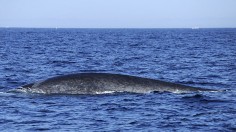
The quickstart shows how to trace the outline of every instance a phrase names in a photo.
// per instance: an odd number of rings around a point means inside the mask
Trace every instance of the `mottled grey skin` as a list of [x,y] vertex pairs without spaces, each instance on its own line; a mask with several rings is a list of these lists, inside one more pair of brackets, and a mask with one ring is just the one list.
[[151,79],[132,76],[126,75],[115,74],[101,73],[81,73],[77,74],[74,74],[50,78],[46,80],[26,85],[23,86],[15,90],[35,93],[54,94],[94,94],[112,92],[125,92],[140,93],[161,92],[165,92],[182,93],[191,92],[212,91],[216,91],[211,89],[206,89],[193,87],[177,84],[167,82]]

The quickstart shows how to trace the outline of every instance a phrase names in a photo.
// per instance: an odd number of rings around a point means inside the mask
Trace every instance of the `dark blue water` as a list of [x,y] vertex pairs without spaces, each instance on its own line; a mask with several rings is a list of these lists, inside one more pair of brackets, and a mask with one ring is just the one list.
[[[196,30],[188,29],[27,29],[1,28],[0,34],[0,131],[72,131],[180,131],[236,131],[236,29],[200,29]],[[21,93],[5,93],[9,90],[25,84],[57,75],[61,75],[81,72],[98,72],[119,73],[151,78],[198,87],[227,90],[224,92],[210,92],[182,94],[166,93],[133,94],[131,93],[119,93],[96,95],[36,95]]]

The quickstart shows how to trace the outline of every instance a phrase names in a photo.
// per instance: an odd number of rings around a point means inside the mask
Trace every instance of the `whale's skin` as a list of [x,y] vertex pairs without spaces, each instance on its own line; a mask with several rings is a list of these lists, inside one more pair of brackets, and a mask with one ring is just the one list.
[[133,76],[119,74],[101,73],[79,73],[77,74],[73,74],[54,77],[41,81],[34,83],[28,84],[16,89],[16,90],[21,91],[34,93],[53,94],[95,94],[113,92],[124,92],[139,93],[162,92],[185,93],[191,92],[212,91],[216,90],[200,88],[188,86],[163,81],[152,79]]

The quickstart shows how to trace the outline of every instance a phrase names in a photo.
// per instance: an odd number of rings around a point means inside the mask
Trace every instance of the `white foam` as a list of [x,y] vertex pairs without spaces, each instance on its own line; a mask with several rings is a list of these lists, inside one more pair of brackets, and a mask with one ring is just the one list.
[[111,94],[116,92],[118,91],[104,91],[100,92],[96,92],[96,94]]

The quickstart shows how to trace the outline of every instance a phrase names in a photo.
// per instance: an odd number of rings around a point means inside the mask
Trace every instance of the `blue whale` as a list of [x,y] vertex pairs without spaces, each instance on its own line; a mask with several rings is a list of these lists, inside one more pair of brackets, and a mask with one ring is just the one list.
[[185,93],[192,92],[213,91],[217,91],[217,90],[201,88],[194,87],[162,81],[153,79],[139,77],[126,75],[117,74],[101,73],[79,73],[77,74],[73,74],[54,77],[41,81],[25,85],[15,89],[15,91],[35,93],[50,94],[98,94],[116,92],[124,92],[139,93],[162,92]]

